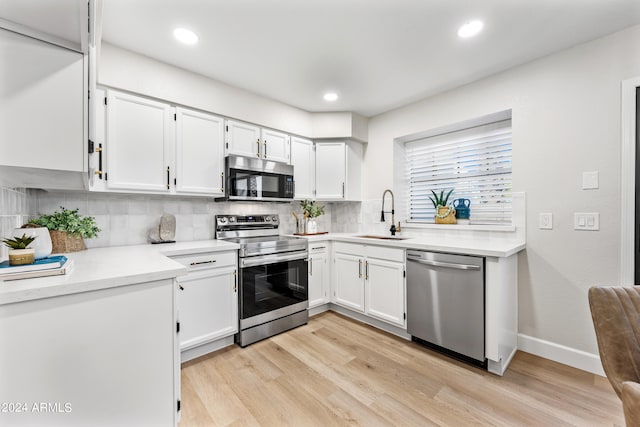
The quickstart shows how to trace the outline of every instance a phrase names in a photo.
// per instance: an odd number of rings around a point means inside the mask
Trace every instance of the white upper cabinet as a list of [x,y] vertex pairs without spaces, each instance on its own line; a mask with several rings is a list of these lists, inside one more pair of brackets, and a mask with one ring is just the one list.
[[237,155],[247,157],[259,158],[265,160],[289,163],[290,159],[290,142],[289,135],[284,133],[268,129],[261,128],[252,124],[231,120],[226,120],[226,130],[227,134],[226,149],[226,155]]
[[323,200],[345,200],[346,170],[345,142],[338,142],[324,143],[316,143],[316,198]]
[[361,165],[363,157],[363,145],[354,141],[332,141],[330,142],[316,142],[316,199],[321,200],[342,200],[357,201],[361,200]]
[[82,172],[87,170],[84,122],[85,116],[84,105],[87,95],[84,85],[84,59],[82,54],[5,30],[0,29],[0,153],[0,165],[6,166],[45,169],[49,170]]
[[155,192],[170,192],[173,179],[174,124],[173,109],[170,105],[140,97],[109,90],[107,108],[107,149],[108,170],[107,185],[109,189],[150,191]]
[[290,136],[284,133],[267,129],[262,129],[261,134],[262,138],[262,159],[267,160],[288,163],[290,162]]
[[176,175],[175,188],[177,193],[205,194],[215,196],[224,195],[224,118],[177,107],[176,112]]
[[338,200],[361,201],[361,185],[362,181],[361,174],[363,155],[363,145],[354,141],[332,141],[328,142],[316,142],[316,174],[316,200]]
[[227,143],[226,150],[226,154],[238,155],[247,157],[262,158],[262,145],[260,139],[261,136],[259,127],[247,123],[230,120],[226,120]]
[[315,199],[315,150],[313,142],[309,140],[297,137],[291,137],[291,163],[294,167],[295,195],[295,199]]

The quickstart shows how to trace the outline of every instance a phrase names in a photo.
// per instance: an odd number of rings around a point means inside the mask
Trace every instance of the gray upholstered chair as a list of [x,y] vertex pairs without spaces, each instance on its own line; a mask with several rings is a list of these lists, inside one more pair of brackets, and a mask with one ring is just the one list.
[[591,287],[589,291],[588,297],[596,334],[601,361],[605,372],[613,388],[622,401],[627,426],[640,426],[640,287]]

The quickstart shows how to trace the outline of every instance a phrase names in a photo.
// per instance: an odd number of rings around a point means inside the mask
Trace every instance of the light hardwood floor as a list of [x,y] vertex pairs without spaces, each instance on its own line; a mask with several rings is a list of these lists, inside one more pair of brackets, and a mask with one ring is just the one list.
[[621,404],[606,379],[519,351],[504,376],[499,377],[441,355],[417,344],[403,340],[332,312],[312,317],[307,325],[260,342],[243,349],[233,346],[185,364],[182,370],[182,418],[180,426],[327,426],[350,425],[373,426],[458,426],[481,425],[516,426],[624,426]]

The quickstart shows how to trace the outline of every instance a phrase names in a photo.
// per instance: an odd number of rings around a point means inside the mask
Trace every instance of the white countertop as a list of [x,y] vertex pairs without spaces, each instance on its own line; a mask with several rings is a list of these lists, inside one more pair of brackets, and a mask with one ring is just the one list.
[[74,260],[73,270],[66,275],[7,281],[0,281],[0,305],[24,301],[122,286],[176,277],[187,273],[187,268],[168,257],[186,254],[235,250],[239,248],[238,244],[217,240],[196,241],[173,243],[169,244],[126,246],[89,249],[84,251],[64,254],[67,258]]
[[[0,305],[30,300],[116,287],[176,277],[187,273],[186,267],[167,257],[189,254],[233,250],[240,248],[238,244],[217,240],[205,240],[169,244],[126,246],[90,249],[86,251],[64,254],[75,262],[71,272],[67,275],[8,281],[0,281]],[[483,239],[447,239],[423,236],[419,237],[399,236],[405,240],[390,240],[356,237],[364,233],[331,233],[304,237],[312,241],[334,241],[441,252],[494,257],[508,257],[524,249],[526,245],[524,241],[510,241]]]
[[438,252],[495,257],[507,257],[522,251],[526,246],[526,242],[521,240],[506,240],[474,239],[469,238],[465,239],[459,239],[423,236],[415,237],[397,235],[404,240],[392,240],[356,237],[367,233],[329,233],[312,236],[296,236],[306,238],[312,241],[337,241],[370,245],[375,245],[408,249],[413,249]]

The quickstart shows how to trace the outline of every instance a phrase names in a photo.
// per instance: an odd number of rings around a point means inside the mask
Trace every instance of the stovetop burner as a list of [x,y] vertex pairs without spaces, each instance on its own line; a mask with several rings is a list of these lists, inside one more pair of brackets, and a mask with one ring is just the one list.
[[306,250],[307,243],[305,239],[298,238],[290,236],[283,236],[278,234],[279,218],[278,214],[267,214],[265,215],[221,215],[215,217],[216,225],[216,238],[227,241],[238,243],[240,246],[239,257],[244,257],[273,254],[287,252]]

